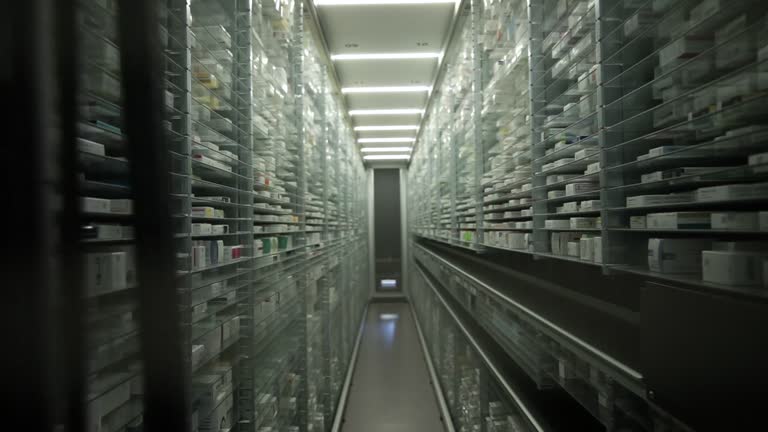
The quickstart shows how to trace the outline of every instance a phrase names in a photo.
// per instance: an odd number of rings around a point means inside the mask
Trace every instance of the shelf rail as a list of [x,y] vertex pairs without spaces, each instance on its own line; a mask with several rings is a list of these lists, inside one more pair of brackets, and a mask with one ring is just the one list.
[[475,351],[481,358],[488,369],[499,384],[511,399],[529,423],[536,431],[541,432],[548,431],[536,418],[519,395],[498,368],[495,364],[466,327],[434,285],[421,267],[417,265],[418,272],[453,319],[456,325],[464,335]]
[[623,374],[634,381],[639,382],[643,380],[642,374],[611,356],[576,336],[532,310],[521,304],[510,297],[484,282],[445,259],[420,245],[415,245],[418,249],[428,254],[432,257],[474,283],[501,300],[512,306],[551,332],[553,337],[564,339],[603,361]]

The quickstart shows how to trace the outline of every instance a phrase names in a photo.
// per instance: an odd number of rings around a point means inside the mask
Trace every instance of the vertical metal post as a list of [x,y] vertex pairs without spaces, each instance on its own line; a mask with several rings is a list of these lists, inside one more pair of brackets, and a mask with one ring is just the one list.
[[191,429],[187,399],[189,395],[184,369],[182,338],[176,286],[173,228],[168,201],[170,190],[170,160],[163,128],[163,103],[162,90],[163,77],[161,49],[159,38],[157,4],[150,0],[121,0],[120,5],[119,24],[121,64],[125,102],[125,125],[129,144],[128,153],[131,163],[131,181],[134,206],[137,257],[139,313],[141,326],[140,341],[144,369],[144,426],[148,432],[186,432]]
[[482,180],[485,156],[484,151],[484,144],[482,138],[482,121],[481,116],[483,104],[482,74],[483,66],[482,55],[483,51],[480,38],[480,33],[482,29],[482,16],[483,4],[482,0],[471,0],[471,35],[473,71],[472,88],[472,110],[473,134],[475,158],[475,164],[473,189],[475,196],[475,221],[476,225],[475,236],[472,247],[479,250],[484,240],[483,220],[484,216],[483,207],[483,191]]
[[78,80],[80,53],[78,40],[77,9],[75,0],[62,0],[54,3],[56,54],[56,73],[58,85],[58,115],[60,132],[59,177],[62,206],[58,229],[60,244],[56,258],[61,264],[60,290],[53,302],[57,333],[56,365],[54,369],[58,374],[57,386],[61,389],[63,423],[67,430],[77,431],[86,429],[85,411],[87,358],[84,298],[82,267],[83,251],[79,239],[80,214],[77,141]]

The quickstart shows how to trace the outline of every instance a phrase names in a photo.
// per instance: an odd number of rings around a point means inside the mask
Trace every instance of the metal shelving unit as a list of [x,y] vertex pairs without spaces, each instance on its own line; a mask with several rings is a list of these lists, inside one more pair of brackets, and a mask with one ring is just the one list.
[[[521,272],[554,272],[600,278],[599,285],[624,278],[637,287],[655,283],[683,289],[693,294],[764,303],[766,256],[765,235],[768,114],[765,110],[768,11],[764,2],[746,0],[728,3],[706,0],[673,1],[539,0],[506,2],[473,0],[465,2],[441,67],[446,79],[438,83],[409,166],[409,231],[415,239],[426,239],[488,255],[490,261]],[[585,381],[600,398],[582,404],[607,427],[614,425],[615,413],[606,413],[601,401],[618,391],[588,381],[593,358],[548,353],[523,339],[509,341],[509,334],[522,335],[526,327],[501,302],[478,292],[470,303],[473,315],[540,387],[559,386],[579,400],[585,393],[569,381]],[[532,277],[545,281],[559,278],[533,273]],[[647,396],[630,390],[631,397],[647,401]],[[480,188],[469,187],[479,178]],[[480,161],[473,171],[471,160]]]
[[451,415],[450,420],[456,431],[545,431],[531,414],[499,370],[499,366],[488,355],[419,265],[410,276],[410,298],[428,345],[428,351],[431,357]]
[[[709,289],[719,286],[724,293],[739,290],[748,295],[765,283],[757,279],[728,281],[726,275],[703,275],[699,262],[705,254],[710,263],[739,259],[741,267],[760,268],[765,248],[740,242],[748,232],[761,237],[760,213],[765,207],[765,153],[766,114],[761,105],[765,90],[765,38],[759,30],[767,18],[764,4],[741,0],[724,12],[718,2],[609,2],[578,0],[538,0],[527,2],[467,1],[443,63],[446,79],[439,83],[409,168],[410,182],[420,185],[410,193],[410,231],[415,234],[465,248],[513,251],[540,259],[568,261],[600,266],[604,273],[630,273],[680,282],[680,274],[649,269],[647,254],[656,247],[648,240],[659,239],[669,247],[701,241],[684,282]],[[702,220],[692,232],[674,218],[697,217]],[[480,175],[480,187],[470,187]],[[655,226],[646,225],[649,214]]]
[[[330,426],[367,295],[367,210],[364,166],[355,151],[352,133],[313,36],[304,27],[304,2],[254,2],[250,0],[170,0],[162,6],[160,28],[164,52],[167,141],[172,163],[169,205],[173,219],[178,292],[191,429],[195,431],[258,431],[269,427],[282,430],[324,430]],[[142,431],[142,379],[133,248],[129,175],[130,164],[122,135],[120,65],[116,2],[84,0],[80,3],[80,37],[83,48],[79,123],[81,184],[83,199],[82,243],[85,263],[88,336],[88,430]]]

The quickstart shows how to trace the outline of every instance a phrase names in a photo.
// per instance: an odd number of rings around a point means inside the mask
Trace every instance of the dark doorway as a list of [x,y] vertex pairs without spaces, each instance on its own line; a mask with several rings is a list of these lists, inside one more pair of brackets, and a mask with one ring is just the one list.
[[375,280],[376,290],[401,291],[401,224],[400,169],[393,169],[374,169],[374,208]]

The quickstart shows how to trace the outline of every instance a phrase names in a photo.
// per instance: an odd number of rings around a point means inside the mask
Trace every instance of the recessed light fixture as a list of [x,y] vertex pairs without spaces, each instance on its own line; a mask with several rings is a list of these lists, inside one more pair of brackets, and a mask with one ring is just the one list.
[[395,153],[410,152],[412,148],[408,147],[365,147],[361,148],[361,152],[366,153]]
[[335,61],[340,60],[395,60],[418,59],[436,59],[441,57],[441,53],[427,52],[422,52],[418,53],[378,53],[356,54],[336,54],[331,56],[331,59]]
[[354,127],[354,131],[394,131],[415,130],[419,130],[419,125],[386,125],[382,126],[358,126]]
[[411,155],[405,154],[398,154],[396,155],[367,155],[363,156],[363,160],[409,160]]
[[418,114],[420,115],[424,113],[424,109],[414,108],[402,108],[398,109],[368,109],[350,110],[348,115],[352,116],[379,115],[403,115]]
[[409,143],[415,142],[415,138],[403,137],[393,137],[389,138],[362,138],[358,139],[358,143],[404,143],[411,142]]
[[345,5],[349,6],[368,5],[388,5],[433,4],[437,4],[456,3],[457,0],[315,0],[314,2],[316,6],[333,6],[335,5],[340,6]]
[[425,92],[429,92],[432,88],[429,86],[424,86],[414,85],[412,86],[399,86],[377,87],[346,87],[341,90],[343,94],[358,93],[402,93]]

